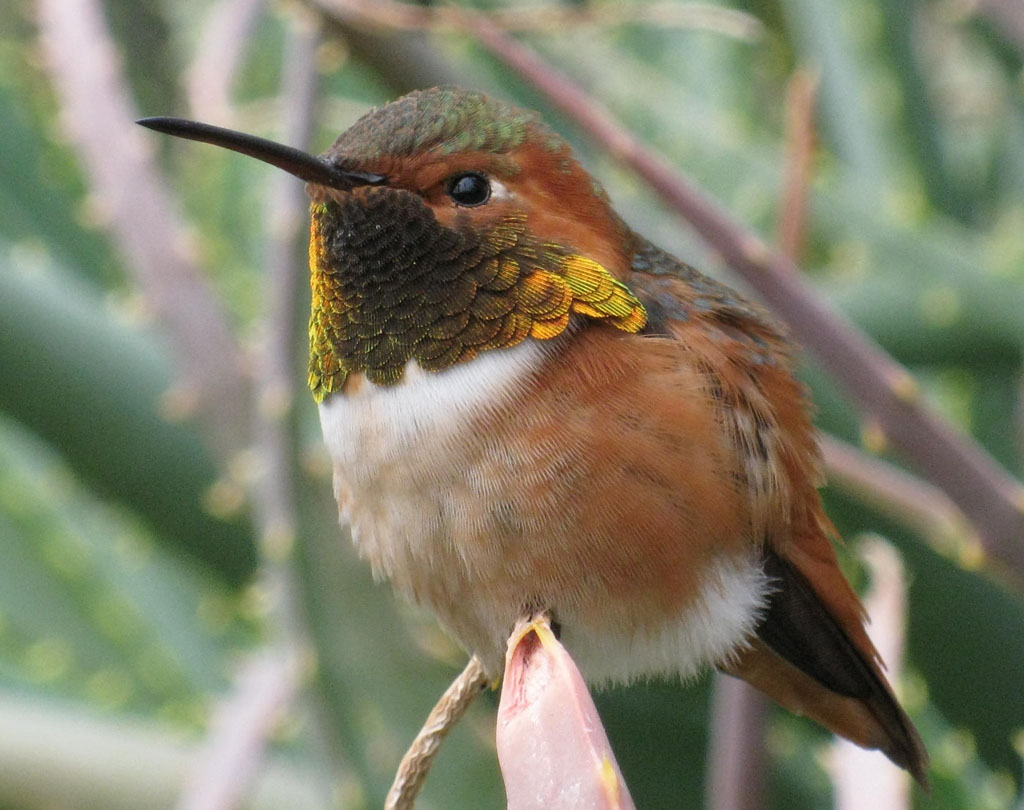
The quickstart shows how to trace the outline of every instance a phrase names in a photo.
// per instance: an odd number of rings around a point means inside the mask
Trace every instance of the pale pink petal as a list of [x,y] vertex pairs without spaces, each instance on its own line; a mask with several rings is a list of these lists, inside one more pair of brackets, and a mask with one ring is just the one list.
[[510,639],[497,722],[497,748],[510,810],[634,810],[634,806],[583,678],[565,648],[559,643],[546,620],[540,619],[522,624]]

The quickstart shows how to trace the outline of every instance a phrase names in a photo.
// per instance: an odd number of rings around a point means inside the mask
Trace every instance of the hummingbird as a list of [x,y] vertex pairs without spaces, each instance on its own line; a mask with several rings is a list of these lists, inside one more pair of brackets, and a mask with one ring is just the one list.
[[494,678],[501,674],[507,637],[521,615],[546,610],[557,624],[562,642],[591,683],[624,682],[654,676],[689,679],[710,666],[745,680],[786,708],[887,757],[926,786],[928,757],[922,740],[891,689],[865,626],[864,608],[837,563],[834,530],[821,501],[822,463],[807,392],[794,376],[794,345],[767,311],[634,233],[564,140],[535,114],[474,91],[444,87],[413,92],[365,114],[320,157],[247,134],[181,119],[151,118],[138,123],[164,133],[218,145],[268,162],[306,181],[311,203],[311,292],[309,381],[332,464],[339,512],[359,552],[398,593],[429,609]]

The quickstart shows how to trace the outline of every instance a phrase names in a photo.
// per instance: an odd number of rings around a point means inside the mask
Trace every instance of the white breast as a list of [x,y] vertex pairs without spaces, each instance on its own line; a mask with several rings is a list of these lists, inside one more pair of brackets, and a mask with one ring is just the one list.
[[[413,360],[408,364],[401,383],[387,387],[366,383],[356,393],[330,396],[319,408],[323,436],[335,469],[335,489],[343,518],[350,523],[353,539],[362,554],[370,559],[377,573],[389,575],[400,589],[410,587],[402,578],[401,554],[424,556],[429,564],[434,552],[449,542],[443,537],[447,491],[466,486],[466,477],[487,464],[485,459],[470,456],[474,443],[465,435],[478,415],[507,403],[542,363],[546,347],[531,339],[509,349],[485,351],[471,362],[459,364],[441,372],[424,372]],[[477,455],[486,450],[478,446]]]
[[357,463],[364,450],[359,443],[369,436],[392,443],[396,449],[439,433],[451,434],[480,410],[503,403],[526,377],[538,368],[544,355],[541,345],[532,339],[509,349],[485,351],[471,362],[458,364],[442,372],[425,372],[414,359],[408,363],[401,382],[390,387],[367,383],[354,395],[336,395],[328,398],[319,408],[324,437],[332,457],[338,463],[347,465]]

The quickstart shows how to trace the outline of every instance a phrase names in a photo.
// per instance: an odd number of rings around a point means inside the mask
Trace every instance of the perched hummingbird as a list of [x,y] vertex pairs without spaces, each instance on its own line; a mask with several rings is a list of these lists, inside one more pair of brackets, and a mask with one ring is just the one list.
[[782,704],[864,747],[878,749],[924,784],[928,756],[916,730],[894,696],[865,628],[862,604],[839,569],[820,495],[821,461],[805,389],[793,378],[793,347],[767,312],[637,235],[613,209],[605,192],[538,116],[475,92],[447,87],[411,93],[364,116],[319,157],[248,135],[179,119],[146,119],[140,123],[158,131],[219,145],[261,159],[306,180],[312,203],[309,385],[317,402],[341,514],[361,554],[402,594],[427,607],[495,677],[501,673],[506,640],[516,620],[529,611],[550,611],[574,660],[591,681],[624,681],[654,675],[690,677],[710,665],[745,680]]

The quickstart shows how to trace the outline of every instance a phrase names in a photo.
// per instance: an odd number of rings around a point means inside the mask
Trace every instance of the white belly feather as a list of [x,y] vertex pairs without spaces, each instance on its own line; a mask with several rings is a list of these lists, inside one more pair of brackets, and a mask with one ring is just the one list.
[[335,469],[335,490],[343,518],[349,522],[358,551],[369,558],[376,572],[396,580],[398,588],[408,590],[397,554],[408,553],[431,564],[431,557],[443,550],[446,540],[444,505],[436,502],[446,488],[463,488],[470,479],[483,488],[479,470],[467,469],[466,431],[478,415],[507,401],[542,363],[544,350],[536,341],[527,341],[511,349],[485,352],[472,361],[441,372],[425,372],[412,360],[407,366],[401,383],[391,386],[378,386],[368,382],[352,395],[334,395],[319,406],[323,435]]

